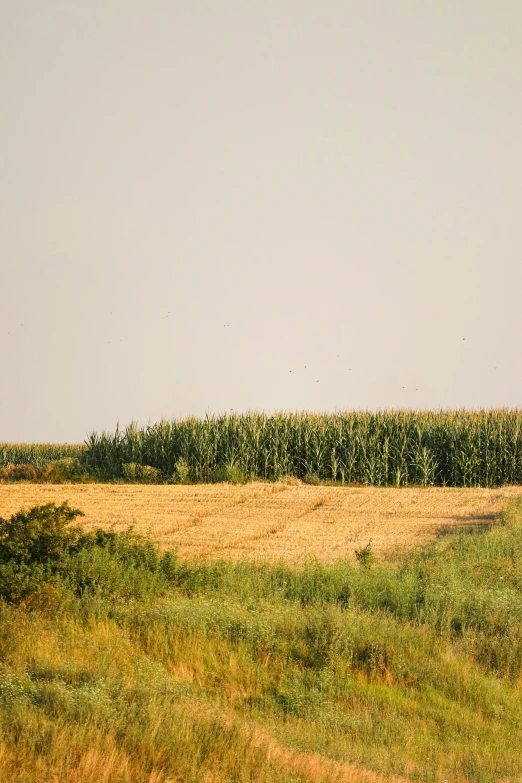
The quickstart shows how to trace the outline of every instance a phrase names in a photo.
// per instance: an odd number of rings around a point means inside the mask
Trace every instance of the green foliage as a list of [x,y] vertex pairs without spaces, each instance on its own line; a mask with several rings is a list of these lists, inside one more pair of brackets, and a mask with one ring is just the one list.
[[91,479],[78,457],[65,457],[58,460],[52,461],[47,467],[39,472],[38,480],[42,482],[52,483],[79,482],[87,482]]
[[30,464],[16,464],[8,465],[0,470],[0,481],[8,482],[29,481],[35,483],[49,483],[58,484],[68,482],[86,482],[92,480],[82,464],[81,460],[77,457],[65,457],[60,459],[51,461],[43,467],[36,468]]
[[66,458],[75,458],[81,460],[85,447],[81,445],[57,444],[32,444],[0,443],[0,470],[9,466],[30,465],[38,472],[48,467],[52,462]]
[[79,516],[83,516],[83,512],[77,509],[71,509],[66,501],[58,507],[55,503],[32,507],[29,511],[22,510],[7,519],[0,518],[0,562],[7,562],[11,560],[26,564],[39,563],[44,564],[51,561],[56,561],[77,542],[81,532],[80,528],[70,526],[71,522]]
[[142,464],[131,462],[133,463],[122,463],[122,473],[125,480],[131,483],[154,484],[161,482],[161,472],[160,470],[149,465],[140,465]]
[[0,596],[10,601],[17,601],[36,591],[44,584],[54,578],[65,554],[77,545],[82,529],[69,525],[77,517],[84,514],[79,510],[71,509],[66,502],[59,506],[52,503],[42,506],[35,506],[28,511],[22,510],[7,519],[0,518]]
[[[375,770],[386,780],[397,774],[416,781],[455,780],[471,783],[517,780],[520,770],[522,639],[522,505],[520,501],[485,528],[449,533],[430,546],[365,569],[344,561],[327,567],[314,561],[295,568],[279,563],[179,562],[174,553],[160,554],[153,543],[129,530],[71,533],[72,511],[60,507],[35,509],[2,521],[1,562],[13,565],[21,552],[25,564],[44,568],[52,562],[54,580],[15,606],[0,601],[0,778],[20,783],[33,779],[68,781],[108,780],[170,780],[305,781],[332,778],[331,758]],[[312,753],[314,767],[304,764],[290,777],[283,761],[296,751]],[[264,732],[288,749],[278,755],[272,738],[262,754]],[[23,529],[35,532],[25,551]],[[85,777],[74,777],[86,758]]]
[[152,467],[159,471],[157,480],[173,480],[181,483],[207,481],[231,481],[238,483],[251,478],[278,480],[285,476],[293,476],[312,484],[329,482],[381,486],[497,486],[522,483],[522,410],[492,410],[488,411],[409,411],[353,412],[330,414],[294,413],[269,415],[254,412],[242,415],[228,415],[165,421],[142,428],[133,423],[123,430],[118,427],[114,433],[90,433],[81,459],[89,472],[104,480],[125,478],[124,465],[132,464]]
[[367,545],[359,550],[356,549],[355,552],[356,559],[360,565],[364,568],[369,568],[374,560],[374,555],[372,549],[372,543],[371,538]]
[[174,581],[177,562],[175,552],[170,552],[160,555],[156,546],[149,540],[130,529],[121,532],[98,530],[83,534],[79,539],[75,548],[63,562],[62,577],[76,594],[85,598],[92,596],[113,600],[146,600],[164,593],[167,589],[170,581]]
[[118,426],[114,432],[91,433],[83,446],[0,444],[0,480],[33,480],[35,471],[39,480],[53,481],[120,480],[143,483],[243,482],[253,478],[272,481],[291,476],[311,484],[349,484],[383,486],[496,486],[522,484],[522,410],[499,409],[495,410],[345,412],[332,414],[282,413],[271,415],[256,412],[166,421],[140,428],[133,422],[122,431]]
[[174,472],[173,479],[175,483],[187,484],[190,483],[190,467],[187,462],[183,457],[180,457],[175,464],[175,468]]
[[46,591],[51,587],[57,591],[68,589],[81,596],[94,595],[115,599],[124,598],[142,599],[165,591],[168,579],[172,579],[176,568],[175,552],[161,556],[153,543],[130,529],[121,532],[98,530],[86,533],[78,526],[70,525],[83,512],[70,508],[66,502],[59,506],[51,503],[43,506],[36,506],[28,511],[22,510],[7,520],[0,518],[0,597],[10,602],[16,602]]

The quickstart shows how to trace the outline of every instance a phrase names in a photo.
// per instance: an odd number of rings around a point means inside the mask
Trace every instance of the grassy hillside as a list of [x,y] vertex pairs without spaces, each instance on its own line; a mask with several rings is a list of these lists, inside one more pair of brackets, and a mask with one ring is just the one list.
[[371,547],[358,550],[358,564],[287,566],[178,561],[173,553],[159,555],[151,543],[132,534],[83,533],[70,527],[73,516],[65,506],[41,508],[0,522],[0,780],[90,783],[193,781],[372,781],[393,779],[487,783],[522,780],[520,749],[522,720],[522,506],[519,502],[488,526],[440,539],[436,544],[411,555],[379,563],[373,560]]

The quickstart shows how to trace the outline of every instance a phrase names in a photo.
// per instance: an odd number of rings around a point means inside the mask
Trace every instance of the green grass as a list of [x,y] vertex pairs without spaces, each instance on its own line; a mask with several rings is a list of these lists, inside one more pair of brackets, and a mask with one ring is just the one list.
[[517,503],[484,528],[447,535],[423,550],[374,563],[301,566],[179,562],[172,553],[161,556],[148,541],[132,535],[71,536],[60,552],[54,542],[44,581],[20,601],[0,603],[0,780],[93,782],[246,781],[335,780],[329,759],[413,780],[493,782],[522,780],[520,749],[522,722],[522,503]]

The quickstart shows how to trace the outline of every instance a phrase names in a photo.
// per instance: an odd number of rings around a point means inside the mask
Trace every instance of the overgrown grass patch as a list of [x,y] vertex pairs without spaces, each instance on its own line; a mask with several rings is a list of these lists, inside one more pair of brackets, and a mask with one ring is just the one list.
[[340,563],[328,567],[314,562],[301,567],[245,563],[180,562],[172,552],[161,555],[149,541],[129,531],[82,533],[48,507],[3,522],[4,537],[0,549],[3,567],[13,559],[8,531],[33,530],[33,545],[24,549],[26,567],[38,566],[27,591],[5,593],[0,609],[0,778],[18,783],[31,780],[86,781],[246,781],[335,780],[369,781],[363,770],[410,780],[492,783],[521,780],[520,743],[522,728],[522,504],[514,504],[484,532],[448,534],[422,550],[382,562]]

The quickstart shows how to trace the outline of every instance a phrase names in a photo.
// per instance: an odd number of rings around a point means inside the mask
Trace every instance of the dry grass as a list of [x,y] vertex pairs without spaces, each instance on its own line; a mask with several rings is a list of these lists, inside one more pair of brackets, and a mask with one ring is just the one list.
[[326,563],[353,556],[355,549],[366,545],[371,538],[375,553],[381,554],[396,547],[409,548],[427,543],[449,527],[487,523],[510,499],[522,494],[522,486],[491,489],[430,488],[426,489],[351,488],[261,483],[254,482],[247,485],[214,484],[210,485],[165,486],[91,484],[83,485],[38,485],[28,484],[0,485],[0,516],[7,516],[25,506],[68,500],[72,506],[81,508],[87,516],[81,522],[88,528],[114,525],[117,530],[134,523],[136,531],[151,534],[161,548],[177,547],[181,558],[202,557],[275,561],[281,559],[293,563],[315,558]]
[[258,728],[254,733],[255,739],[261,747],[265,747],[272,766],[300,776],[311,783],[408,783],[404,777],[377,774],[370,770],[366,770],[348,762],[340,762],[318,753],[301,752],[292,750],[278,743],[269,733]]

